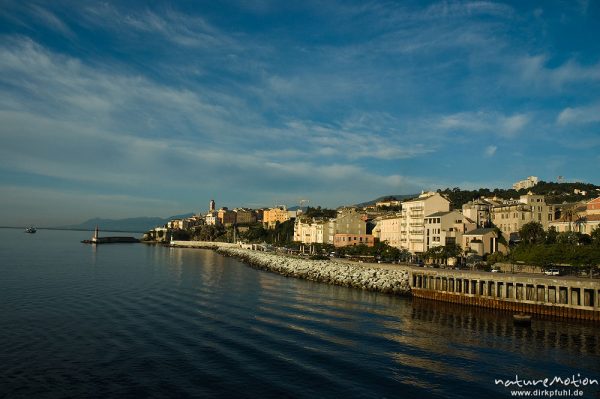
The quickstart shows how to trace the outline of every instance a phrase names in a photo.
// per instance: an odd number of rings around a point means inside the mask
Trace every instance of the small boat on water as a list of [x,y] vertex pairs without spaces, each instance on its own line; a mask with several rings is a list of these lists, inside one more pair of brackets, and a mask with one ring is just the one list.
[[532,315],[523,313],[513,314],[513,321],[515,325],[518,325],[527,326],[531,324]]
[[25,229],[26,234],[27,233],[31,233],[30,234],[36,233],[37,229],[34,227],[32,226]]

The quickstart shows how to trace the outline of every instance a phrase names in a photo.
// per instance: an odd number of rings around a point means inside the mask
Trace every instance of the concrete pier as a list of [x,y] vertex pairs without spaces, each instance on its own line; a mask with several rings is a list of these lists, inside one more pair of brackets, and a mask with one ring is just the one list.
[[410,273],[411,294],[415,297],[512,311],[596,321],[600,321],[600,282],[595,280],[566,277],[528,276],[507,274],[435,269],[431,270],[413,268]]

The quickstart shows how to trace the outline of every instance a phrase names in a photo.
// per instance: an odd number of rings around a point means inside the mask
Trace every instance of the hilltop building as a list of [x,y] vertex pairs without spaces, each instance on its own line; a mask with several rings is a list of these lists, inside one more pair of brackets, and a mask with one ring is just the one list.
[[538,177],[534,176],[530,176],[523,180],[519,181],[513,184],[513,189],[517,190],[526,189],[533,187],[538,184],[539,180]]

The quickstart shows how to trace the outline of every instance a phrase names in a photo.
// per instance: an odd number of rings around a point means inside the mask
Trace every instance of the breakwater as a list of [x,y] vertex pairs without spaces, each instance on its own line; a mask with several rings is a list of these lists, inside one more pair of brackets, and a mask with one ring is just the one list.
[[217,249],[217,252],[223,255],[237,258],[255,268],[280,274],[289,277],[301,278],[307,280],[392,294],[410,295],[409,272],[405,270],[391,270],[371,267],[354,263],[323,260],[311,260],[285,256],[276,254],[237,248],[228,248],[222,247]]

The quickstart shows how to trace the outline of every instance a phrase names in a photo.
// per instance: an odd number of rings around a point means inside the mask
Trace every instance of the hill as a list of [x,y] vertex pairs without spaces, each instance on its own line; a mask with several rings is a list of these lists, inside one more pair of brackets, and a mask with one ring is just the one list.
[[166,224],[169,220],[189,217],[194,215],[192,212],[187,214],[177,215],[166,218],[154,217],[142,217],[118,219],[93,218],[76,225],[71,225],[56,227],[63,229],[94,230],[98,226],[101,230],[110,231],[139,232],[145,232],[152,228]]
[[[436,190],[440,193],[447,195],[451,202],[453,208],[460,209],[462,205],[472,200],[483,196],[488,197],[496,197],[504,199],[516,199],[530,191],[534,194],[543,195],[546,197],[546,202],[550,204],[557,204],[590,200],[600,196],[600,186],[588,183],[560,183],[540,181],[538,184],[531,188],[518,190],[510,189],[493,189],[481,188],[477,190],[461,190],[459,187]],[[574,190],[584,191],[586,194],[576,194]]]
[[371,205],[373,205],[378,202],[385,200],[404,200],[412,198],[418,197],[419,194],[407,194],[409,195],[403,194],[395,195],[388,195],[379,197],[373,200],[357,204],[354,205],[358,207],[363,207]]

